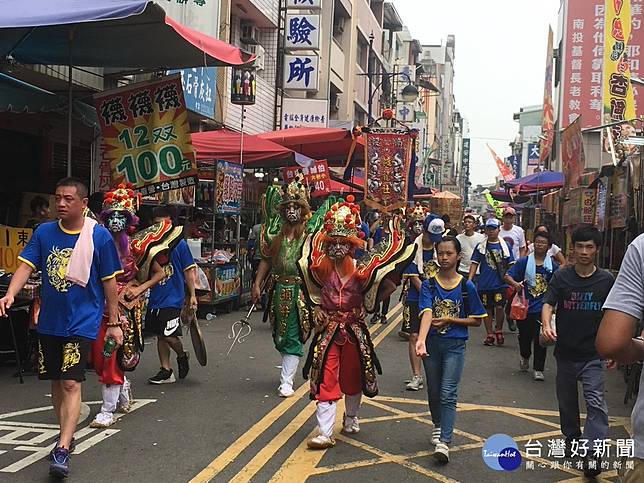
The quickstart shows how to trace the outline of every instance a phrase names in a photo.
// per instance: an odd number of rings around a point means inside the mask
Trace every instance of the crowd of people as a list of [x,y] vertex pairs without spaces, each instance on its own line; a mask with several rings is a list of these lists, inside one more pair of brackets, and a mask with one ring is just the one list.
[[[605,366],[644,360],[644,344],[637,329],[644,305],[644,235],[636,239],[629,248],[615,286],[613,275],[595,265],[603,235],[593,226],[578,227],[572,234],[574,262],[569,264],[546,226],[535,227],[529,244],[513,208],[506,208],[501,219],[491,216],[484,221],[471,212],[463,215],[460,234],[449,218],[417,203],[401,213],[367,212],[351,197],[326,200],[316,211],[311,207],[307,188],[299,178],[282,187],[269,186],[263,205],[263,224],[253,227],[253,302],[264,301],[272,329],[273,342],[282,359],[277,394],[292,398],[298,367],[310,382],[310,397],[317,402],[316,417],[320,432],[307,442],[312,450],[332,448],[338,403],[344,396],[343,433],[359,433],[361,398],[377,396],[381,366],[369,333],[369,323],[387,323],[390,295],[402,287],[403,320],[399,335],[407,339],[411,376],[404,382],[408,391],[419,391],[427,383],[428,403],[433,424],[431,439],[435,461],[448,464],[470,327],[485,326],[485,347],[505,345],[504,327],[519,334],[518,370],[527,372],[532,362],[533,380],[543,381],[548,347],[553,345],[561,429],[569,456],[583,458],[585,475],[598,476],[602,462],[589,450],[608,436],[608,411],[604,394]],[[123,185],[106,195],[99,216],[92,218],[87,209],[87,187],[72,177],[59,182],[55,195],[58,220],[39,224],[0,303],[0,315],[5,315],[33,271],[42,271],[41,307],[38,322],[40,379],[51,380],[54,409],[61,429],[51,456],[50,474],[67,477],[87,362],[92,362],[102,386],[103,404],[91,426],[107,427],[114,423],[114,412],[127,412],[131,403],[131,385],[125,374],[139,363],[143,326],[156,335],[160,370],[148,380],[152,385],[176,382],[170,359],[171,350],[176,353],[179,380],[188,376],[189,358],[181,343],[181,320],[186,310],[195,311],[195,264],[183,238],[182,228],[174,226],[167,211],[158,209],[152,226],[137,232],[138,195]],[[624,477],[626,481],[641,481],[644,474],[644,420],[640,413],[644,398],[639,396],[633,415],[636,465]],[[577,383],[581,383],[588,416],[581,430]],[[33,206],[35,224],[49,208],[40,201]],[[107,351],[109,341],[117,350]]]

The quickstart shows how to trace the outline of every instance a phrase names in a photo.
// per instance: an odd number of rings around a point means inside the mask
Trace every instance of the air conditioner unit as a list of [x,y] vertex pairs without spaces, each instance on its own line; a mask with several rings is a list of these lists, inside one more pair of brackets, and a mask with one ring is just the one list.
[[333,100],[331,103],[330,108],[331,112],[335,112],[339,111],[341,102],[341,96],[339,93]]
[[261,71],[265,69],[265,51],[264,47],[260,44],[250,45],[248,49],[251,53],[256,55],[256,60],[255,58],[254,66],[257,71]]
[[345,21],[344,18],[340,17],[335,17],[333,23],[333,34],[339,36],[340,34],[341,36],[344,31],[344,25]]
[[245,44],[254,45],[258,44],[259,33],[257,27],[250,23],[241,22],[241,28],[240,41]]

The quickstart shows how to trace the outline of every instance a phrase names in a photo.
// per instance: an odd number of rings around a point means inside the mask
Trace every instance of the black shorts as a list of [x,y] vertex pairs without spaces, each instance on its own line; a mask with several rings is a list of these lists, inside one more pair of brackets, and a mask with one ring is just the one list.
[[410,333],[414,334],[418,334],[420,330],[419,306],[418,302],[408,302],[407,304],[409,320],[408,325]]
[[506,302],[505,289],[500,289],[495,291],[479,291],[479,296],[482,302],[483,306],[487,309],[493,309],[496,307],[504,307]]
[[85,381],[85,371],[89,357],[93,340],[81,337],[63,337],[39,334],[39,346],[38,377],[42,380],[73,380],[79,382]]
[[180,316],[181,314],[181,309],[171,308],[164,308],[160,309],[148,309],[146,314],[145,323],[146,330],[158,336],[172,337],[173,336],[181,336],[182,332]]

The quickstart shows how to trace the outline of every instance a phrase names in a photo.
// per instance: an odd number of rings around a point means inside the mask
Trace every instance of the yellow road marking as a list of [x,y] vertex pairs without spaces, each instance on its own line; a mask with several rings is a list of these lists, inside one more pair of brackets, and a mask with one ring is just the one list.
[[[210,463],[198,474],[189,481],[192,483],[201,483],[210,481],[228,466],[232,462],[276,421],[282,416],[304,396],[309,390],[309,383],[306,382],[297,389],[292,397],[284,400],[274,408],[248,430]],[[373,341],[376,346],[384,337],[378,339],[383,333],[386,335],[394,329],[402,316],[400,315],[394,322],[389,323],[379,332],[377,337]],[[398,303],[387,315],[388,319],[402,308],[402,304]],[[278,447],[273,452],[277,451]]]

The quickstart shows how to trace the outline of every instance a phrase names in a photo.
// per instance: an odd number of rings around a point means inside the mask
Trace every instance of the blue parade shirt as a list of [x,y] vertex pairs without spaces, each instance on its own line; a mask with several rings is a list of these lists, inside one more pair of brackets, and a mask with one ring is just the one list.
[[196,266],[196,265],[185,240],[181,240],[173,250],[172,250],[169,263],[163,267],[165,274],[165,278],[150,290],[149,305],[149,309],[175,308],[179,309],[183,307],[185,296],[185,277],[184,272]]
[[477,287],[479,291],[497,291],[505,289],[507,285],[500,273],[502,268],[496,269],[496,262],[503,259],[508,269],[514,260],[511,250],[508,257],[503,257],[502,247],[500,242],[493,243],[488,241],[484,256],[479,251],[480,244],[476,246],[472,255],[471,261],[477,263],[481,269],[477,279]]
[[[467,300],[463,299],[462,276],[458,284],[451,288],[442,287],[436,277],[431,284],[428,279],[422,282],[419,304],[421,319],[424,311],[431,310],[433,318],[453,317],[458,318],[484,318],[488,314],[483,306],[473,282],[467,280],[466,285]],[[449,324],[446,333],[440,336],[445,337],[461,339],[468,339],[468,327],[460,324]],[[428,336],[439,335],[438,329],[431,328]]]
[[[552,271],[548,271],[543,265],[536,266],[535,283],[535,287],[528,287],[527,283],[524,284],[526,297],[529,305],[528,314],[540,314],[543,306],[543,298],[547,290],[553,274],[560,266],[553,262]],[[525,281],[525,274],[527,266],[528,257],[523,257],[516,262],[511,268],[508,273],[515,281],[520,282]]]
[[[423,265],[422,269],[413,261],[409,264],[403,273],[403,277],[407,278],[408,277],[416,276],[420,277],[421,281],[431,276],[434,276],[438,266],[437,264],[433,264],[434,258],[434,249],[423,249]],[[407,302],[419,302],[419,292],[410,280],[407,295]]]
[[73,336],[96,339],[105,306],[105,300],[102,282],[114,277],[122,271],[118,253],[112,237],[108,230],[99,225],[95,226],[92,237],[94,246],[94,250],[89,280],[85,288],[66,280],[67,269],[72,252],[80,233],[65,230],[59,222],[54,221],[42,224],[37,228],[29,242],[18,258],[33,269],[42,271],[41,304],[37,328],[38,332],[45,335],[64,337]]

